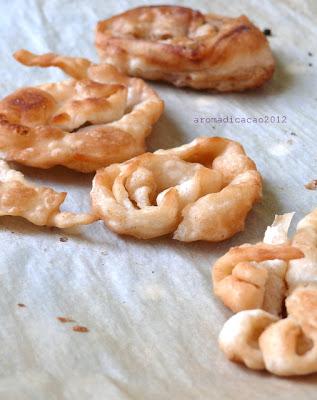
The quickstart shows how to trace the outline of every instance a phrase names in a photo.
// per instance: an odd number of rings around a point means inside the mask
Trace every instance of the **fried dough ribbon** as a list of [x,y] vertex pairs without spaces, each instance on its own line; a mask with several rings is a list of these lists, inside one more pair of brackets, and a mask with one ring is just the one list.
[[188,242],[197,240],[218,241],[224,240],[244,229],[245,218],[255,202],[260,199],[262,187],[261,178],[254,163],[246,155],[241,145],[229,139],[200,137],[188,144],[176,148],[147,153],[120,164],[115,164],[98,171],[93,181],[93,188],[91,194],[94,212],[103,219],[108,227],[119,234],[127,234],[143,239],[153,238],[174,232],[174,239]]
[[17,216],[22,217],[39,226],[54,226],[60,228],[68,228],[76,225],[89,224],[95,221],[97,218],[90,214],[86,214],[66,212],[61,212],[60,207],[66,197],[67,193],[63,192],[59,193],[50,188],[44,187],[39,187],[32,184],[26,180],[21,172],[11,169],[5,161],[0,160],[0,216]]
[[133,9],[99,22],[96,29],[96,46],[101,61],[114,65],[122,71],[130,75],[155,80],[164,80],[170,82],[176,86],[186,86],[198,89],[215,89],[219,91],[239,91],[260,86],[273,76],[275,63],[267,40],[263,33],[244,16],[237,18],[229,18],[213,14],[203,14],[193,9],[177,6],[148,6]]
[[276,315],[280,315],[286,291],[285,276],[288,261],[292,259],[302,257],[302,252],[288,244],[288,239],[287,234],[293,213],[289,213],[282,216],[276,216],[272,226],[267,228],[263,241],[254,245],[247,244],[237,247],[231,248],[226,254],[216,261],[212,269],[212,274],[213,286],[215,295],[221,299],[225,305],[234,312],[238,312],[243,310],[260,308]]
[[230,318],[225,324],[219,336],[219,344],[229,359],[245,363],[249,368],[258,369],[266,369],[272,373],[283,376],[302,375],[317,372],[317,208],[300,221],[291,245],[301,250],[304,255],[303,258],[290,260],[285,275],[285,280],[288,290],[285,303],[286,307],[287,317],[282,320],[271,314],[261,309],[242,311]]
[[45,84],[35,87],[25,87],[4,98],[0,103],[0,148],[5,154],[6,160],[11,160],[27,165],[40,168],[49,168],[59,164],[82,172],[90,172],[112,163],[124,161],[145,151],[145,139],[151,131],[153,125],[159,118],[163,110],[163,102],[151,88],[140,79],[127,77],[119,72],[115,67],[108,65],[96,65],[85,59],[59,56],[52,53],[37,56],[25,50],[20,50],[13,55],[18,61],[26,65],[46,67],[55,66],[74,78],[62,82]]

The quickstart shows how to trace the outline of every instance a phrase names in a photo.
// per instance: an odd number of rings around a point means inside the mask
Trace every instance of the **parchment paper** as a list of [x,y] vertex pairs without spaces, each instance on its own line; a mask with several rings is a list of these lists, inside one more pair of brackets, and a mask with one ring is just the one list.
[[[221,135],[240,141],[257,164],[265,180],[264,199],[249,216],[245,232],[226,242],[216,245],[205,243],[183,244],[168,238],[148,241],[119,237],[106,229],[101,222],[75,230],[62,231],[36,227],[21,219],[3,217],[0,221],[0,400],[108,400],[266,399],[316,399],[316,375],[294,379],[280,379],[265,373],[257,373],[227,361],[218,348],[217,337],[224,322],[231,314],[213,297],[210,279],[210,268],[215,259],[233,245],[260,240],[267,224],[271,223],[275,213],[297,211],[295,222],[316,205],[316,192],[305,189],[304,184],[317,177],[316,131],[317,3],[313,0],[231,0],[197,0],[176,2],[206,11],[235,16],[245,13],[261,28],[270,28],[273,36],[269,38],[277,60],[277,70],[273,81],[260,90],[248,93],[220,95],[178,89],[162,84],[154,85],[166,103],[166,110],[149,139],[149,149],[166,148],[185,143],[200,135]],[[39,53],[49,51],[97,59],[93,45],[95,24],[99,20],[134,6],[149,3],[145,1],[51,0],[1,0],[0,28],[1,36],[0,95],[4,96],[20,86],[31,85],[63,78],[63,74],[52,69],[26,68],[12,60],[11,53],[22,47]],[[64,209],[88,210],[91,175],[84,175],[61,168],[45,171],[19,167],[30,179],[70,192]],[[286,123],[249,124],[227,123],[194,123],[194,117],[261,117],[286,116]],[[57,321],[58,316],[70,317],[90,330],[86,333],[73,332],[71,325]]]

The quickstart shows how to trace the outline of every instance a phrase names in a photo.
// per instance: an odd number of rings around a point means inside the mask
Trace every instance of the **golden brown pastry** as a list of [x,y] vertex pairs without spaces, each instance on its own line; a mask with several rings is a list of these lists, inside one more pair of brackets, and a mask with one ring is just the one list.
[[277,320],[276,316],[259,309],[239,312],[227,321],[222,330],[219,337],[219,344],[229,359],[245,363],[251,369],[266,369],[274,374],[282,376],[303,375],[317,372],[317,208],[299,222],[292,244],[303,252],[304,258],[290,260],[285,277],[288,290],[286,303],[287,318]]
[[243,229],[246,217],[255,202],[260,199],[262,187],[261,178],[254,163],[246,155],[241,145],[229,139],[200,137],[188,144],[172,149],[143,154],[121,164],[114,164],[97,172],[93,182],[93,188],[91,194],[94,212],[103,220],[110,229],[120,234],[127,234],[143,239],[153,238],[174,232],[174,239],[187,242],[199,240],[204,240],[216,242],[227,239]]
[[56,65],[74,78],[56,83],[44,84],[37,87],[28,87],[20,89],[0,101],[0,148],[5,154],[6,159],[34,167],[45,168],[61,165],[83,172],[90,172],[112,163],[126,160],[145,151],[145,139],[151,131],[153,125],[159,118],[163,110],[163,103],[153,90],[140,79],[126,77],[110,65],[96,65],[85,59],[59,56],[52,53],[37,56],[22,49],[15,53],[15,58],[25,65],[47,67]]
[[76,225],[89,224],[93,222],[97,219],[94,215],[88,214],[65,212],[60,212],[60,207],[66,197],[67,193],[63,192],[59,193],[50,188],[44,187],[39,187],[32,184],[26,180],[21,172],[11,169],[5,161],[0,160],[0,216],[17,216],[22,217],[37,225],[54,226],[60,228],[68,228]]
[[164,80],[170,82],[176,86],[185,86],[197,89],[215,89],[219,91],[240,91],[260,86],[272,77],[275,64],[267,39],[259,29],[251,23],[247,17],[230,18],[213,14],[203,14],[193,9],[177,6],[148,6],[133,9],[99,22],[96,29],[96,46],[101,62],[112,64],[127,74],[153,80]]

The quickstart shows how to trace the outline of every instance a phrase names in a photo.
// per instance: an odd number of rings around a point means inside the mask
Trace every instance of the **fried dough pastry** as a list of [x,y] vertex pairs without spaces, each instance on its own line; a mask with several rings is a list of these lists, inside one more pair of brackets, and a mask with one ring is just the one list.
[[222,92],[229,91],[238,91],[258,87],[271,78],[274,71],[275,63],[267,40],[263,33],[244,16],[237,18],[230,18],[213,14],[203,14],[192,9],[178,6],[147,6],[133,9],[99,22],[96,28],[96,46],[101,62],[112,64],[127,74],[153,80],[164,80],[180,87],[186,86],[196,89],[214,89]]
[[26,180],[21,172],[11,169],[5,161],[0,160],[0,216],[17,216],[22,217],[39,226],[52,226],[60,228],[68,228],[76,225],[89,224],[95,221],[97,218],[90,214],[79,214],[68,212],[61,212],[60,207],[66,197],[67,193],[63,192],[59,193],[50,188],[44,187],[39,187],[32,184]]
[[255,202],[261,198],[262,185],[261,178],[253,161],[247,157],[241,145],[231,140],[216,137],[212,138],[200,137],[188,144],[176,148],[147,153],[120,164],[114,164],[106,168],[98,170],[93,181],[93,188],[91,193],[93,210],[106,224],[110,229],[120,234],[131,235],[141,239],[149,239],[174,232],[174,239],[187,242],[202,240],[215,242],[227,239],[243,229],[246,217]]
[[312,213],[308,214],[298,225],[292,244],[303,252],[305,257],[289,261],[286,276],[286,282],[288,289],[288,295],[285,302],[287,314],[287,318],[276,320],[277,317],[262,310],[250,310],[240,312],[229,319],[224,326],[219,337],[219,344],[229,359],[245,363],[251,369],[265,369],[274,374],[282,376],[303,375],[317,372],[317,241],[317,208]]
[[45,67],[54,66],[58,67],[74,78],[62,82],[46,84],[35,87],[25,87],[4,98],[0,103],[0,149],[4,151],[6,160],[11,160],[30,166],[41,168],[49,168],[59,164],[82,172],[90,172],[115,162],[122,162],[145,151],[145,139],[151,131],[153,124],[158,120],[163,110],[163,102],[151,88],[140,79],[127,77],[119,72],[111,65],[96,65],[83,58],[62,57],[52,53],[37,56],[25,50],[20,50],[13,56],[24,65]]
[[261,309],[255,309],[251,310],[241,311],[234,315],[226,321],[219,335],[218,341],[221,349],[225,354],[227,358],[233,361],[245,364],[248,368],[256,370],[261,370],[265,369],[265,366],[262,353],[258,343],[259,337],[268,326],[274,322],[278,321],[278,317]]
[[282,216],[276,216],[272,226],[268,227],[264,237],[263,242],[252,245],[248,244],[232,248],[214,264],[212,271],[213,286],[215,295],[221,299],[226,306],[236,313],[243,310],[254,309],[262,309],[275,315],[280,315],[286,291],[285,276],[288,261],[292,259],[301,258],[303,255],[301,251],[291,245],[287,244],[288,240],[287,234],[293,213],[289,213]]

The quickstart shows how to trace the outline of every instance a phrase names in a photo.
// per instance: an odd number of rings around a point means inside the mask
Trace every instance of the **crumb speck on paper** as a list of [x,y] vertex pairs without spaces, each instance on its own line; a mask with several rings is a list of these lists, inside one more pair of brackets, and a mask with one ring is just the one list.
[[294,132],[289,133],[292,135],[290,136],[296,136],[298,135]]
[[77,325],[72,328],[72,330],[76,332],[85,333],[89,332],[89,329],[86,327]]
[[57,317],[57,321],[58,320],[62,323],[68,323],[77,322],[71,318],[67,317]]
[[309,190],[316,190],[317,188],[317,179],[311,181],[306,184],[305,183],[305,188]]
[[61,237],[59,238],[60,242],[67,242],[68,240],[68,238],[66,237]]
[[263,31],[263,34],[266,36],[272,36],[272,32],[271,29],[267,28],[266,27]]
[[17,307],[24,308],[26,307],[26,305],[22,303],[18,303],[17,305],[19,306]]
[[313,53],[309,51],[308,54],[308,56],[312,57],[313,55]]
[[311,67],[314,65],[311,63],[309,63],[308,66]]

